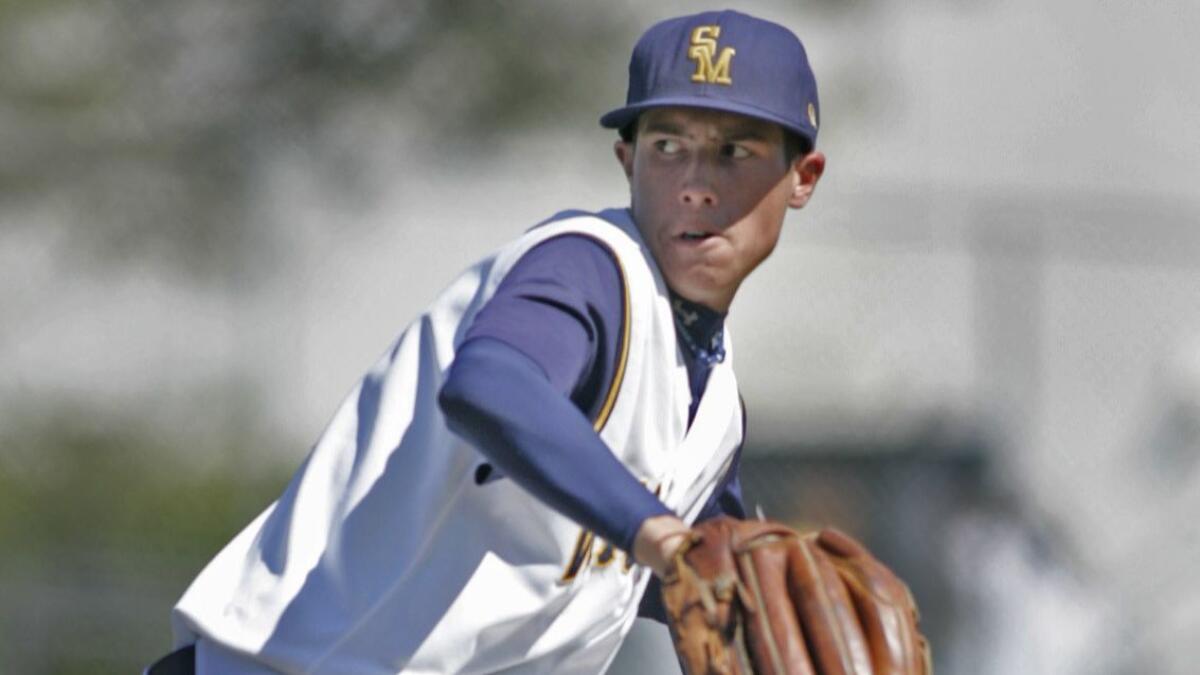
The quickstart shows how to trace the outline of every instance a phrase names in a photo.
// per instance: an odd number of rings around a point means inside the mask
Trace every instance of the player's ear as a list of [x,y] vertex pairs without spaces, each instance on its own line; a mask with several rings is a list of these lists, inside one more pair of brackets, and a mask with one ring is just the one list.
[[632,178],[633,168],[634,143],[621,140],[617,140],[614,144],[614,153],[617,159],[620,163],[627,178]]
[[822,152],[815,150],[796,158],[793,162],[791,174],[793,182],[792,191],[788,203],[791,208],[797,209],[802,208],[809,202],[817,184],[824,171],[826,163],[826,157]]

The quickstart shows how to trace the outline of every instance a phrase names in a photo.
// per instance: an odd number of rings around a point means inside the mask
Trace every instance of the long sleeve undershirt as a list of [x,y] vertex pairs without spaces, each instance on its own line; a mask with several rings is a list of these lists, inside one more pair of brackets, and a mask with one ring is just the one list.
[[[582,235],[562,235],[534,247],[518,261],[469,328],[450,368],[439,401],[451,430],[473,444],[490,461],[475,476],[482,490],[493,480],[511,478],[542,501],[627,552],[644,519],[671,511],[643,486],[612,453],[594,431],[591,420],[603,402],[617,364],[623,316],[622,277],[609,251],[597,241]],[[744,518],[737,468],[741,451],[701,514],[701,520],[723,513]],[[692,330],[693,343],[705,344],[722,328],[723,316],[702,307],[686,304],[687,316],[701,318],[678,330]],[[684,348],[692,391],[689,424],[707,380],[709,367],[695,362]],[[661,610],[653,606],[658,590],[648,591],[643,614],[662,619]]]

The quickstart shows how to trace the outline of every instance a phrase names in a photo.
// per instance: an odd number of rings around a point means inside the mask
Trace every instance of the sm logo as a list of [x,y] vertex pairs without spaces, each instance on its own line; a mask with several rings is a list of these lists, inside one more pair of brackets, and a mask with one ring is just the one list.
[[690,81],[703,83],[731,85],[730,64],[736,50],[730,47],[721,48],[718,57],[717,40],[720,34],[720,27],[716,25],[697,26],[693,31],[687,54],[688,58],[696,62],[696,70]]

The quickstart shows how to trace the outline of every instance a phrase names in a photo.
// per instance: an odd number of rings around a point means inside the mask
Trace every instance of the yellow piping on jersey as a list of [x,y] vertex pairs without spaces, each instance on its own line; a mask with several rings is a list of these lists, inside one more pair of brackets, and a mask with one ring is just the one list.
[[[605,397],[604,402],[593,423],[594,432],[599,433],[608,421],[615,404],[625,372],[630,349],[631,315],[629,286],[625,270],[617,254],[607,243],[596,237],[591,237],[608,251],[617,266],[621,278],[623,305],[620,353],[610,387]],[[569,562],[559,581],[560,584],[567,584],[574,580],[585,564],[592,561],[595,536],[592,532],[584,529],[580,533]],[[600,566],[607,566],[615,557],[615,549]],[[627,555],[625,572],[631,567],[631,556]],[[657,496],[660,486],[655,492]],[[605,543],[609,548],[613,545]]]
[[615,405],[616,399],[625,373],[630,347],[630,304],[629,287],[624,268],[615,252],[610,248],[610,252],[621,276],[623,296],[623,308],[622,331],[620,353],[610,387],[603,404],[593,423],[594,430],[598,433],[605,425]]

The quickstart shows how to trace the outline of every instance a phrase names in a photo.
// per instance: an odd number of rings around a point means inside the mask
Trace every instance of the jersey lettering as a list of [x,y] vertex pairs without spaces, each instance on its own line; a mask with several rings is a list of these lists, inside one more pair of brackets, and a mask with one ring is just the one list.
[[[560,578],[559,583],[564,584],[572,582],[582,570],[586,563],[597,569],[601,569],[610,566],[617,556],[617,549],[612,543],[596,537],[591,531],[581,530],[566,568]],[[620,567],[622,573],[627,573],[633,568],[634,560],[630,552],[624,552],[624,559]],[[660,495],[661,484],[653,489],[653,493],[656,497]]]
[[598,568],[606,567],[613,562],[616,552],[615,546],[609,542],[603,542],[602,546],[596,551],[593,561],[594,566]]
[[569,583],[576,577],[581,570],[584,564],[590,559],[595,537],[590,531],[585,530],[581,530],[574,549],[567,567],[560,579],[560,583]]

